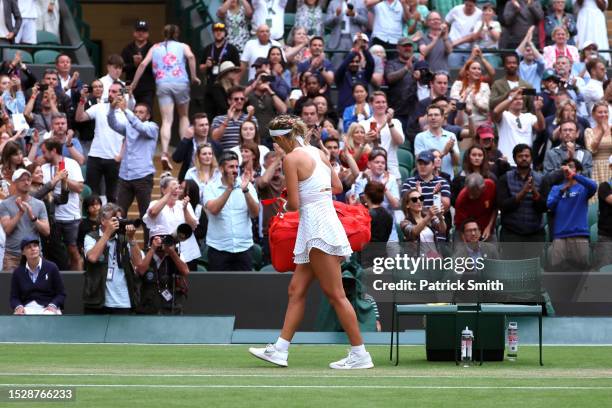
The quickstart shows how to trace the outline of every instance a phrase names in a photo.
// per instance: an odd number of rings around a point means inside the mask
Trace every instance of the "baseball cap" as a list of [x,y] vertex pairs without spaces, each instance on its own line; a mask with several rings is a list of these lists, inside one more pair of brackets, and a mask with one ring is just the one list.
[[144,20],[138,20],[135,22],[134,29],[136,31],[147,31],[149,30],[148,23]]
[[260,66],[265,65],[269,64],[269,62],[267,58],[262,57],[258,57],[255,61],[251,66],[252,67],[262,67]]
[[480,139],[493,139],[495,136],[493,128],[489,125],[481,125],[477,128],[476,132]]
[[400,38],[397,44],[399,46],[411,45],[414,49],[414,44],[410,39],[406,37],[401,37],[403,38]]
[[225,30],[226,27],[224,23],[222,23],[218,22],[213,25],[213,30]]
[[20,168],[15,171],[12,176],[12,181],[14,182],[18,180],[25,174],[31,176],[31,173],[27,170],[23,168]]
[[550,79],[558,81],[560,79],[554,70],[549,68],[544,71],[542,75],[542,80],[548,80]]
[[20,249],[22,250],[28,245],[31,243],[36,243],[40,245],[40,242],[38,238],[36,237],[31,236],[23,239],[20,244]]
[[584,50],[592,46],[595,46],[595,49],[598,49],[598,45],[594,42],[589,40],[588,41],[584,41],[586,42],[582,45],[581,50]]
[[365,40],[363,41],[369,42],[369,39],[367,35],[363,33],[356,33],[353,38],[353,42],[357,41],[358,39]]
[[417,157],[417,161],[422,161],[428,163],[429,163],[433,162],[435,158],[433,154],[430,150],[426,150],[419,153]]

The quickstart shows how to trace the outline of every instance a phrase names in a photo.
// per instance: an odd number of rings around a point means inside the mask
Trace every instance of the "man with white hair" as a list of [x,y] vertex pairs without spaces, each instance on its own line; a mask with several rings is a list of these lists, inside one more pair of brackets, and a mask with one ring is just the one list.
[[[245,45],[241,58],[241,64],[242,76],[248,69],[248,81],[254,79],[256,70],[253,65],[258,58],[267,58],[268,52],[271,46],[282,46],[277,40],[271,40],[270,32],[270,27],[266,24],[262,24],[258,26],[256,33],[256,38],[249,40]],[[254,17],[254,22],[256,21]]]

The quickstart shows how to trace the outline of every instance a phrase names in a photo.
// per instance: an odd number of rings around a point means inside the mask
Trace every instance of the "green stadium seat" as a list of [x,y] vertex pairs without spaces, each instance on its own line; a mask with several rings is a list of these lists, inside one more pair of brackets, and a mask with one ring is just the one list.
[[409,176],[410,178],[410,170],[402,165],[400,165],[399,168],[402,181],[402,182],[405,181]]
[[598,240],[598,224],[596,223],[590,226],[590,242],[592,243],[596,243]]
[[295,13],[285,13],[284,16],[284,23],[285,27],[293,27],[295,23]]
[[21,51],[21,56],[22,62],[27,63],[25,64],[30,64],[34,61],[32,56],[33,55],[28,52],[23,50],[11,49],[6,49],[4,50],[5,54],[5,59],[10,61],[14,58],[17,51]]
[[84,184],[83,189],[80,194],[80,196],[81,200],[85,200],[87,198],[92,195],[92,189],[86,184]]
[[55,60],[60,53],[58,51],[50,50],[41,50],[34,53],[34,63],[37,64],[55,64]]
[[598,201],[596,201],[588,206],[588,223],[589,227],[597,223],[598,215]]
[[55,44],[60,45],[61,43],[59,38],[55,34],[45,31],[37,31],[37,43],[40,44]]
[[398,161],[399,165],[404,167],[408,169],[411,172],[414,167],[414,155],[408,150],[401,148],[400,147],[397,151]]
[[254,270],[260,270],[263,265],[263,253],[262,248],[259,244],[255,244],[251,247],[252,265],[252,266]]
[[608,265],[606,265],[600,268],[599,271],[600,272],[608,273],[612,273],[612,264]]

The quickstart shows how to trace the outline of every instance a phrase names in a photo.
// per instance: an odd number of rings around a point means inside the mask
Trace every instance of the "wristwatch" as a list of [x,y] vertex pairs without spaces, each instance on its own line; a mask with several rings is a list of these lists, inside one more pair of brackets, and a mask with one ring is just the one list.
[[248,187],[244,189],[241,191],[245,194],[249,192]]
[[33,223],[35,223],[38,219],[38,217],[36,216],[32,218],[31,221]]
[[392,123],[388,124],[389,129],[390,128],[394,128],[392,127],[396,126]]
[[70,148],[73,147],[73,143],[72,142],[68,144],[67,142],[66,147]]

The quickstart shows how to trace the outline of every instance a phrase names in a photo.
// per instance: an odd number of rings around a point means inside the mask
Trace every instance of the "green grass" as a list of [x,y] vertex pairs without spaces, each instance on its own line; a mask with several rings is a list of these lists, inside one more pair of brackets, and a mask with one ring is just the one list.
[[612,400],[612,347],[544,347],[544,367],[538,366],[537,347],[521,347],[518,361],[490,363],[468,368],[456,367],[453,362],[426,362],[423,346],[402,346],[400,366],[395,367],[388,361],[388,347],[372,346],[368,348],[376,364],[375,369],[338,372],[327,368],[327,364],[344,356],[347,348],[342,346],[292,346],[288,369],[273,367],[250,356],[246,346],[73,345],[2,344],[0,348],[0,384],[5,398],[7,386],[48,385],[76,387],[76,403],[12,403],[0,402],[0,406],[57,407],[246,407],[416,407],[570,407],[609,407]]

